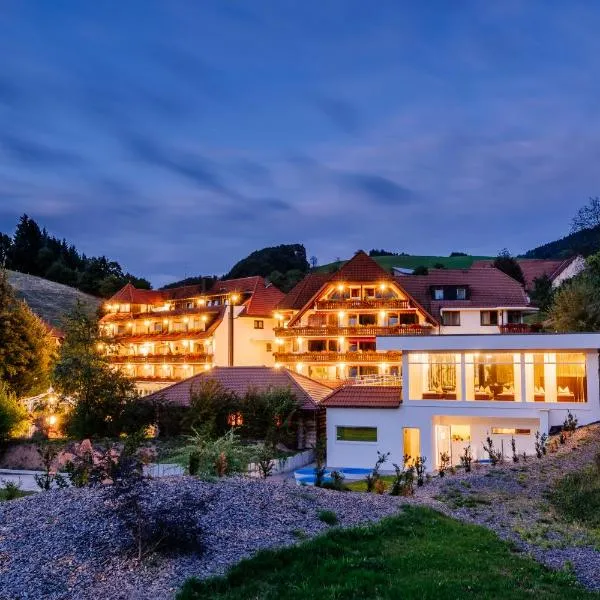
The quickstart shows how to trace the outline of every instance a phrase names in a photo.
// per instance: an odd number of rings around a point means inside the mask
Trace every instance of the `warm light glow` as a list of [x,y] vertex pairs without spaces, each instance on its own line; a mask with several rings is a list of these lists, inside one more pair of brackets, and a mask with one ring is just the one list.
[[275,343],[278,345],[282,345],[284,344],[284,340],[280,338],[275,338]]
[[341,319],[343,319],[345,315],[345,312],[344,311],[340,311],[339,313],[338,311],[338,317]]
[[169,320],[167,319],[163,319],[163,324],[168,324],[169,322]]
[[204,298],[200,298],[198,301],[198,305],[203,306],[206,304],[206,300]]
[[338,363],[338,367],[341,369],[344,369],[346,366],[346,364],[344,363]]
[[299,372],[303,371],[302,370],[304,365],[301,363],[297,363],[296,366],[296,370]]
[[337,288],[339,292],[340,291],[343,291],[345,286],[343,285],[345,284],[338,284]]
[[297,341],[300,345],[302,343],[303,339],[303,338],[299,336],[298,338],[297,336]]
[[388,366],[388,364],[386,363],[382,363],[381,362],[380,367],[382,370],[386,370]]
[[186,370],[190,368],[190,365],[186,364],[183,364],[183,369]]
[[387,311],[381,310],[383,311],[379,311],[381,312],[379,313],[382,318],[385,318],[387,313],[385,312]]
[[144,364],[144,369],[148,371],[149,370],[151,369],[151,365],[147,364],[145,366]]
[[205,370],[207,371],[211,369],[211,365],[209,364],[205,364],[204,367]]
[[281,363],[275,363],[274,367],[277,369],[281,368],[282,367]]
[[102,343],[98,343],[96,346],[99,351],[103,350],[104,346]]
[[186,348],[188,347],[189,343],[189,341],[187,340],[183,340],[182,342],[182,346]]
[[127,363],[126,367],[128,370],[132,370],[133,369],[133,365],[131,363]]
[[201,319],[204,323],[205,322],[207,321],[207,317],[206,315],[202,315]]
[[283,315],[279,313],[275,313],[274,315],[275,319],[280,320],[284,319],[283,318]]
[[132,328],[133,327],[133,323],[132,322],[128,322],[127,325],[128,328]]
[[49,415],[47,419],[47,423],[51,426],[52,426],[56,425],[57,421],[57,416],[55,415]]
[[385,290],[387,286],[385,285],[387,284],[381,283],[383,284],[379,284],[381,285],[379,286],[381,290]]
[[144,323],[145,326],[148,327],[150,326],[150,322],[149,320],[145,320]]
[[345,339],[342,335],[340,338],[339,336],[339,343],[342,344],[344,343]]
[[187,324],[189,322],[189,318],[188,317],[184,317],[183,320],[183,322]]
[[237,294],[232,294],[230,298],[230,299],[233,304],[237,303],[239,299],[239,295]]
[[163,370],[168,370],[169,366],[170,365],[164,364],[162,366]]

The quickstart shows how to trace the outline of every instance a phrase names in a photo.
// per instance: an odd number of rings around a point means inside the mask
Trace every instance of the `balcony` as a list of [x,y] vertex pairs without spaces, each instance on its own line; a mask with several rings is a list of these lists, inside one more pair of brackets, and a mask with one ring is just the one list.
[[433,328],[415,324],[413,325],[377,326],[350,326],[346,327],[328,326],[314,327],[308,326],[284,328],[278,328],[274,329],[276,337],[348,337],[367,336],[371,337],[384,336],[417,335],[428,335],[432,333]]
[[117,364],[124,364],[128,363],[135,364],[160,363],[169,364],[200,363],[210,362],[213,355],[204,353],[190,353],[179,355],[151,354],[145,355],[129,355],[109,356],[110,362]]
[[143,312],[110,312],[105,314],[102,318],[102,322],[110,322],[126,320],[152,320],[177,317],[180,316],[187,316],[207,314],[214,314],[219,312],[224,308],[221,306],[202,306],[191,308],[179,308],[167,310],[154,310]]
[[131,340],[139,338],[141,340],[148,338],[163,338],[164,340],[175,339],[183,339],[187,337],[201,337],[206,333],[210,326],[209,324],[205,327],[197,328],[190,327],[186,330],[177,331],[173,330],[170,331],[166,330],[157,331],[135,332],[130,331],[119,333],[112,335],[109,334],[105,336],[107,339],[118,340]]
[[376,352],[378,351],[341,352],[326,351],[322,352],[282,353],[274,353],[275,361],[282,363],[352,363],[366,363],[400,362],[402,354],[398,351]]
[[526,324],[506,324],[498,326],[501,334],[521,334],[536,333],[541,331],[541,325],[537,324]]
[[410,309],[411,307],[408,300],[392,299],[350,299],[334,300],[316,301],[316,310],[346,310],[391,309]]

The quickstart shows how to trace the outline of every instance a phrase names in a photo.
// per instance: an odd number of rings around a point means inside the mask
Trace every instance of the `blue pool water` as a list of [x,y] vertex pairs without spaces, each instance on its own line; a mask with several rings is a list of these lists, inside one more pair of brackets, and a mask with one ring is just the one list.
[[[356,480],[365,478],[373,470],[368,468],[341,468],[339,469],[326,469],[324,477],[324,481],[331,481],[331,472],[335,470],[341,473],[346,480]],[[297,470],[294,472],[296,483],[299,485],[314,485],[315,481],[315,467],[306,467]]]

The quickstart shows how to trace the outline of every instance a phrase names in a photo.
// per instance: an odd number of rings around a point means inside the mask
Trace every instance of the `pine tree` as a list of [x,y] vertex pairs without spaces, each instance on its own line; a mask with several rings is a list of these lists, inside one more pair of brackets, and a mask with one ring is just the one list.
[[507,249],[503,249],[494,261],[493,266],[511,277],[523,285],[525,284],[525,279],[521,267],[515,258],[511,256]]
[[25,214],[20,218],[14,237],[10,253],[9,267],[20,272],[36,275],[41,274],[37,263],[38,254],[42,247],[43,243],[43,235],[37,223]]
[[46,326],[29,308],[24,302],[17,299],[8,281],[7,273],[0,269],[0,380],[4,380],[20,398],[36,394],[47,389],[50,383],[50,376],[56,345]]

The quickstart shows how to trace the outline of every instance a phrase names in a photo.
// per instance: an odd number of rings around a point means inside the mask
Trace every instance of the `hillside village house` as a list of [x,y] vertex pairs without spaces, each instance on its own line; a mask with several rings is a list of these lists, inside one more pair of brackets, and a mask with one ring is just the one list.
[[378,337],[378,347],[385,351],[402,350],[402,386],[391,387],[367,386],[348,386],[337,389],[324,402],[327,424],[327,462],[330,467],[371,467],[375,462],[378,452],[391,452],[390,462],[401,463],[404,454],[427,457],[428,469],[438,468],[441,453],[449,453],[453,464],[458,464],[466,447],[470,447],[474,460],[487,459],[483,444],[489,435],[496,446],[508,457],[511,453],[511,438],[515,438],[518,453],[534,454],[536,432],[546,433],[563,423],[569,411],[576,416],[581,425],[597,421],[600,417],[598,354],[600,334],[532,334],[525,335],[459,335],[396,337]]
[[112,362],[134,379],[139,390],[147,394],[209,369],[213,366],[273,365],[274,325],[273,309],[284,296],[277,288],[266,283],[263,277],[249,277],[238,279],[216,281],[208,291],[199,285],[187,286],[158,291],[137,289],[129,283],[106,302],[105,313],[100,322],[101,332],[105,340],[101,346]]
[[361,250],[334,274],[311,273],[284,297],[278,305],[275,315],[277,324],[275,363],[320,380],[342,383],[349,380],[386,382],[393,385],[400,382],[402,359],[402,347],[385,350],[378,345],[377,339],[386,336],[425,336],[435,334],[478,334],[526,332],[532,328],[524,322],[525,315],[536,313],[522,285],[498,269],[487,267],[459,270],[432,269],[428,275],[411,275],[393,276]]

